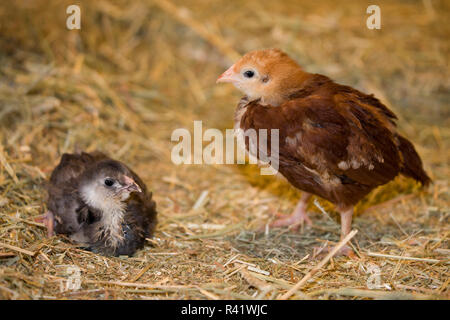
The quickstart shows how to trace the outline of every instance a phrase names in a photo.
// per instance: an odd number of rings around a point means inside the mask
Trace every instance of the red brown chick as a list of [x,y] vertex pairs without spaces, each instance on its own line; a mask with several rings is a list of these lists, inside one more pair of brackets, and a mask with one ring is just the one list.
[[[293,213],[272,223],[274,227],[297,225],[304,222],[311,223],[306,212],[307,202],[313,193],[335,204],[341,216],[341,239],[350,232],[354,205],[373,189],[390,181],[400,173],[412,178],[427,186],[431,181],[422,166],[422,162],[411,142],[396,132],[396,115],[372,95],[368,95],[348,86],[337,84],[326,76],[305,72],[295,61],[278,49],[269,49],[248,53],[219,77],[217,82],[230,82],[245,94],[235,111],[235,127],[244,130],[279,129],[279,172],[294,186],[304,192]],[[270,138],[266,146],[271,145]]]

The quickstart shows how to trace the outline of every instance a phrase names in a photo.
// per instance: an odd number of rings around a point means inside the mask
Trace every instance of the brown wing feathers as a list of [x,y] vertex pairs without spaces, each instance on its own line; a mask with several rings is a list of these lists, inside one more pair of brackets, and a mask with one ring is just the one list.
[[410,141],[400,135],[396,135],[399,143],[398,147],[401,153],[402,161],[401,173],[416,180],[420,182],[425,186],[429,185],[432,181],[424,170],[423,168],[422,161],[414,147]]
[[256,101],[250,102],[245,113],[241,119],[241,128],[245,130],[250,129],[279,129],[280,147],[280,172],[295,186],[303,190],[317,194],[335,203],[349,205],[357,202],[375,187],[386,183],[394,178],[397,174],[402,173],[427,185],[430,180],[424,171],[419,156],[410,142],[396,133],[395,124],[396,115],[377,99],[349,87],[340,85],[321,75],[314,75],[301,90],[291,95],[291,99],[278,107],[265,106]]

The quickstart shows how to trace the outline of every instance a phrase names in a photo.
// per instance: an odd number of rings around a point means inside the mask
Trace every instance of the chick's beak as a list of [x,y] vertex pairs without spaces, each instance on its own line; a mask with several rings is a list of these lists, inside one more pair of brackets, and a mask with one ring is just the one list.
[[131,178],[127,176],[125,176],[124,179],[124,184],[123,189],[126,190],[130,192],[142,192],[142,191],[138,184]]
[[235,71],[234,70],[234,65],[233,65],[223,73],[216,81],[216,83],[223,82],[235,82],[239,80]]

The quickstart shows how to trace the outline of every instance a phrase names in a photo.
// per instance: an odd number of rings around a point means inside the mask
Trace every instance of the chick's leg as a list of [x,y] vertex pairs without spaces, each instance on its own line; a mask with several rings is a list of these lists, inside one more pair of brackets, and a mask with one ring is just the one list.
[[[341,231],[340,240],[342,240],[350,233],[351,229],[353,210],[354,212],[353,207],[345,209],[339,211],[341,218]],[[342,247],[338,253],[338,255],[343,255],[351,257],[355,257],[353,251],[349,245],[344,245],[346,246]]]
[[47,235],[48,237],[52,237],[54,234],[54,216],[52,212],[51,211],[47,211],[45,215],[43,217],[43,222],[47,229]]
[[[341,218],[341,231],[340,240],[342,240],[350,233],[351,229],[353,211],[353,207],[349,208],[341,209],[337,209],[340,214]],[[340,256],[344,255],[353,259],[357,257],[356,256],[353,251],[349,245],[344,245],[336,254],[336,256]],[[334,247],[334,245],[328,245],[325,247],[320,247],[322,248],[315,247],[314,250],[315,251],[314,256],[316,256],[329,253]]]
[[308,215],[306,210],[308,201],[312,194],[303,192],[301,198],[293,212],[290,216],[285,217],[278,219],[274,221],[269,225],[272,227],[276,227],[293,226],[294,229],[296,229],[305,222],[308,225],[313,225]]
[[353,207],[350,208],[350,209],[339,211],[341,218],[341,234],[340,238],[341,240],[344,239],[351,230],[352,219],[353,211]]

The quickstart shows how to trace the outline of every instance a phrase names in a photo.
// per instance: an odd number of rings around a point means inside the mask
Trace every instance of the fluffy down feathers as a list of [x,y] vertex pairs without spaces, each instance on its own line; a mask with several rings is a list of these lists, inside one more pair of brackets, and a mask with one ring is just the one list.
[[[48,191],[48,210],[54,218],[54,229],[56,233],[66,235],[76,242],[84,244],[90,250],[107,255],[132,255],[135,251],[144,246],[145,238],[152,236],[156,223],[156,205],[142,180],[130,169],[122,163],[111,159],[99,152],[71,154],[64,154],[60,162],[51,175]],[[117,181],[115,186],[109,187],[102,184],[105,178]],[[91,201],[90,197],[95,199],[100,201]],[[91,189],[95,191],[85,192]],[[102,189],[106,193],[100,193]]]

